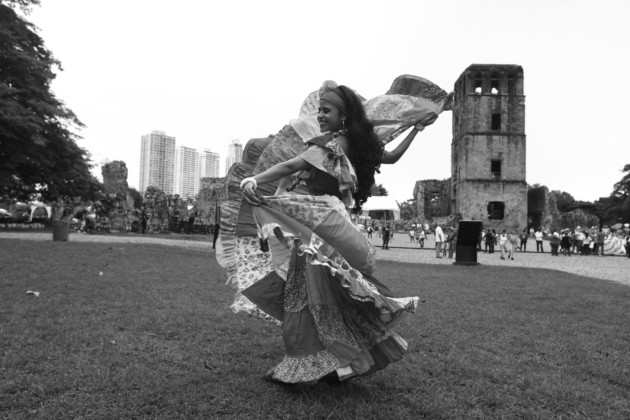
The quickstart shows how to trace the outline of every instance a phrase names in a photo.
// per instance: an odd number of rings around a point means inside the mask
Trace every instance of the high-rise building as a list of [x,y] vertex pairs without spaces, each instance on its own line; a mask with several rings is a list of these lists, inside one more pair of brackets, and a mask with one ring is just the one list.
[[243,152],[243,147],[239,140],[232,140],[232,144],[229,145],[227,158],[226,159],[226,168],[225,173],[226,175],[233,164],[241,161]]
[[219,172],[220,158],[218,153],[211,152],[208,148],[199,153],[200,155],[200,178],[208,177],[212,177],[214,178],[219,177]]
[[174,177],[175,145],[176,138],[159,131],[154,131],[141,137],[141,148],[140,177],[139,184],[140,192],[144,193],[149,185],[158,188],[167,194],[172,194],[173,189]]
[[199,192],[200,166],[200,159],[199,152],[195,149],[183,146],[177,147],[175,163],[175,173],[173,193],[185,198],[193,197]]

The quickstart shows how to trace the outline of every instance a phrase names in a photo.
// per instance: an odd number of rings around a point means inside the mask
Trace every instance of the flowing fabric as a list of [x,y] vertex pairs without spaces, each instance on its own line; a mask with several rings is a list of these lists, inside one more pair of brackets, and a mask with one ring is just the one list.
[[[236,296],[231,308],[236,312],[241,311],[282,325],[286,356],[272,371],[273,378],[286,383],[313,382],[334,371],[342,379],[369,374],[401,359],[407,348],[405,340],[391,329],[401,317],[416,311],[418,297],[395,298],[386,286],[373,277],[375,249],[359,230],[348,212],[356,182],[352,165],[330,133],[322,135],[314,122],[319,92],[313,92],[304,102],[299,117],[274,136],[251,140],[246,146],[242,162],[232,166],[227,177],[227,199],[221,207],[221,235],[217,244],[217,261],[227,269],[227,283],[236,289]],[[383,144],[413,125],[431,118],[450,107],[451,96],[426,80],[411,75],[396,79],[388,94],[363,103]],[[253,207],[243,200],[239,184],[243,178],[259,173],[276,164],[298,155],[312,165],[311,175],[291,193],[276,194],[276,187],[285,185],[289,180],[259,186],[257,193],[264,196],[262,205]],[[333,181],[337,191],[323,194],[313,192],[313,186],[323,179]]]
[[604,254],[609,255],[626,255],[626,246],[625,241],[623,238],[612,235],[606,237],[604,243]]

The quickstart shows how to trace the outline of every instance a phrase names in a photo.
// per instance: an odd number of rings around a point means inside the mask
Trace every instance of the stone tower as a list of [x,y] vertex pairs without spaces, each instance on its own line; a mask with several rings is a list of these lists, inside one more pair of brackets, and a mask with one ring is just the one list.
[[517,65],[485,65],[473,64],[464,71],[455,83],[455,94],[453,112],[453,132],[451,160],[451,212],[461,214],[463,220],[478,220],[483,222],[484,227],[520,231],[527,227],[526,141],[525,128],[525,97],[523,91],[523,68]]

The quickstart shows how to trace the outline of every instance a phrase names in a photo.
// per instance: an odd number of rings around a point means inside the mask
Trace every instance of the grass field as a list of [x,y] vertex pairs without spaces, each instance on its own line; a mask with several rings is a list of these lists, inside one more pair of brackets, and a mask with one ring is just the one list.
[[[403,321],[398,330],[410,343],[406,359],[372,376],[343,384],[290,387],[263,382],[263,373],[281,359],[283,350],[279,327],[228,310],[234,293],[224,285],[224,274],[211,255],[197,250],[151,245],[0,240],[0,416],[13,419],[30,418],[118,418],[403,419],[630,419],[630,287],[555,271],[487,266],[469,267],[408,264],[378,261],[376,274],[399,295],[419,295],[423,301],[417,314]],[[40,292],[39,297],[26,295],[27,290]]]

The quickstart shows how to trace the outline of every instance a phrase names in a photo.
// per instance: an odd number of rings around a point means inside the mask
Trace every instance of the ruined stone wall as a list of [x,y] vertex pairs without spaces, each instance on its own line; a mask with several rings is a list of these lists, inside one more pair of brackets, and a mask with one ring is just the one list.
[[[458,211],[462,216],[462,220],[480,220],[484,226],[496,229],[517,230],[523,230],[527,225],[527,185],[520,182],[490,182],[480,181],[478,182],[468,182],[461,186],[458,192]],[[492,202],[504,202],[503,219],[490,219],[489,204]]]
[[128,193],[128,184],[127,180],[128,174],[128,170],[124,161],[113,161],[104,164],[101,169],[103,179],[104,191],[104,196],[101,200],[101,207],[103,212],[100,216],[109,218],[109,228],[118,231],[124,230],[125,231],[130,230],[131,226],[130,216],[133,209],[133,200]]
[[424,218],[424,220],[430,220],[437,217],[447,217],[450,213],[450,178],[443,180],[425,180],[417,181],[415,185],[413,195],[416,200],[417,210],[417,214],[419,218]]
[[226,178],[215,178],[207,177],[200,180],[200,185],[201,185],[196,206],[198,210],[198,216],[204,224],[214,225],[216,216],[217,207],[225,198],[227,193],[225,184]]
[[127,180],[128,176],[128,170],[124,161],[113,161],[104,164],[101,169],[102,172],[104,189],[106,194],[113,194],[120,195],[126,198],[128,191],[128,184]]
[[544,229],[548,229],[558,224],[560,217],[560,215],[554,198],[550,196],[548,188],[545,185],[537,188],[530,188],[528,191],[528,217],[531,222],[531,226],[535,229],[541,228]]
[[553,229],[560,230],[565,228],[576,229],[578,226],[582,228],[593,226],[599,226],[599,217],[594,213],[584,209],[579,208],[568,212],[560,212],[557,207],[556,199],[546,186],[542,186],[535,188],[530,188],[527,193],[528,201],[528,217],[532,226],[536,229],[541,228],[545,231]]
[[463,220],[480,220],[487,227],[521,230],[527,226],[526,144],[525,127],[525,98],[523,94],[523,71],[519,65],[472,65],[466,69],[455,84],[455,100],[453,110],[453,126],[451,184],[453,200],[451,211],[456,214],[461,214]]

